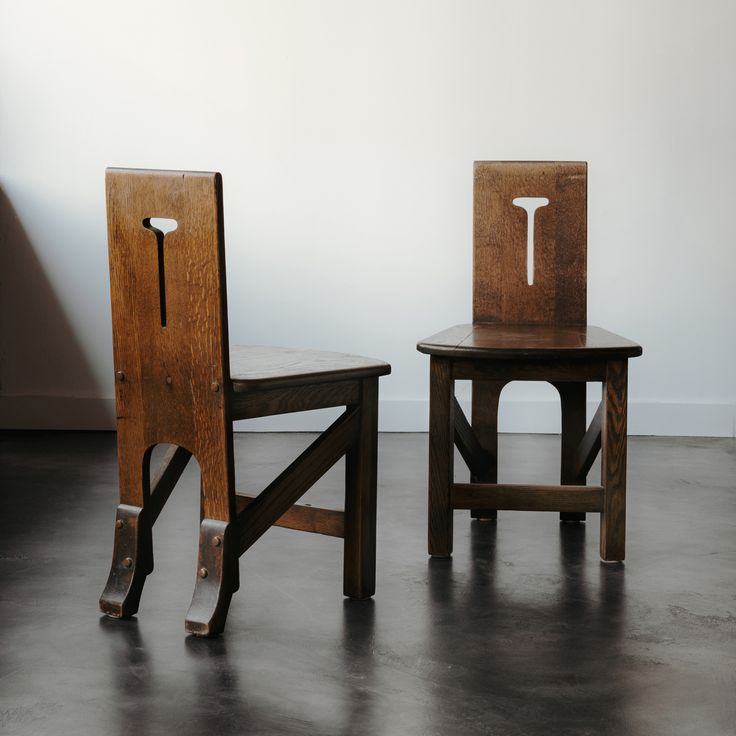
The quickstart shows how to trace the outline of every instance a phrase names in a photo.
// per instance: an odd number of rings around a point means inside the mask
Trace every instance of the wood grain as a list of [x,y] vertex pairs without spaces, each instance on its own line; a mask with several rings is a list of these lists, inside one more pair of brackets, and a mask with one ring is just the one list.
[[239,346],[232,346],[230,353],[231,371],[234,392],[309,384],[314,385],[322,382],[333,381],[338,377],[344,379],[356,379],[390,374],[390,365],[385,362],[350,354],[278,347],[252,346]]
[[[302,505],[294,504],[272,524],[285,528],[336,537],[344,538],[344,512],[339,510],[327,509],[311,506],[307,504]],[[239,514],[243,512],[249,504],[253,502],[257,496],[238,493],[236,497],[236,507]]]
[[606,561],[623,561],[625,557],[627,431],[627,361],[617,361],[609,363],[606,380],[603,387],[602,468],[602,484],[605,490],[603,507],[600,522],[600,550],[601,558]]
[[453,536],[452,521],[451,488],[453,481],[454,453],[454,413],[453,409],[454,385],[451,375],[451,367],[449,359],[432,356],[430,363],[430,406],[429,429],[429,479],[428,544],[429,554],[438,557],[449,557],[452,552]]
[[345,468],[345,530],[343,580],[344,595],[361,600],[371,597],[375,591],[376,524],[377,506],[377,460],[378,398],[378,378],[371,378],[362,380],[358,433],[357,441],[347,450]]
[[491,458],[480,443],[473,429],[467,419],[457,399],[453,399],[454,442],[473,476],[485,477],[490,473],[489,467],[495,458]]
[[[471,482],[496,483],[498,479],[498,409],[502,390],[507,384],[506,380],[492,381],[476,379],[472,381],[472,425],[474,433],[487,457],[488,461],[486,468],[482,472],[471,473]],[[493,510],[476,508],[471,510],[471,517],[476,519],[493,520],[497,518],[497,511]]]
[[276,415],[287,413],[355,404],[360,402],[361,381],[353,378],[352,380],[270,389],[251,390],[233,393],[231,401],[232,405],[232,416],[234,420]]
[[[560,396],[561,404],[561,464],[560,481],[562,485],[586,485],[586,474],[581,473],[581,469],[577,462],[577,453],[586,431],[586,384],[582,382],[555,383]],[[567,522],[577,522],[585,520],[585,513],[561,511],[559,520]]]
[[[473,321],[530,324],[586,324],[587,193],[587,164],[583,162],[496,162],[478,161],[474,167],[473,290]],[[547,197],[550,203],[535,212],[534,284],[527,284],[527,211],[513,204],[516,197]]]
[[473,484],[453,484],[452,489],[452,508],[461,509],[523,510],[581,512],[590,511],[601,511],[603,504],[603,488],[599,486],[579,486],[571,485],[555,486],[471,483]]
[[593,359],[569,360],[554,359],[550,360],[536,359],[483,360],[478,358],[470,359],[451,359],[453,380],[469,380],[502,381],[507,383],[513,380],[528,381],[542,381],[555,382],[602,381],[606,374],[606,361]]
[[[114,369],[125,378],[115,382],[120,470],[121,502],[143,506],[139,466],[143,461],[143,453],[158,442],[183,446],[197,457],[201,470],[205,516],[228,521],[234,516],[232,442],[226,388],[229,384],[228,344],[221,179],[219,174],[108,169],[106,175],[108,228],[113,328]],[[167,320],[165,328],[161,323],[157,236],[142,224],[150,217],[171,218],[177,221],[177,229],[165,236]],[[222,388],[213,392],[213,383]]]
[[348,410],[340,417],[272,482],[237,517],[238,554],[242,555],[276,521],[331,467],[341,458],[354,442],[358,434],[360,413],[358,409],[353,408]]
[[541,359],[570,360],[592,359],[605,360],[639,356],[642,351],[641,346],[625,338],[598,327],[590,325],[533,325],[476,323],[471,325],[457,325],[418,342],[417,349],[422,353],[467,359],[478,358],[485,360]]
[[578,478],[587,476],[601,448],[603,403],[600,403],[598,408],[576,451],[574,476]]

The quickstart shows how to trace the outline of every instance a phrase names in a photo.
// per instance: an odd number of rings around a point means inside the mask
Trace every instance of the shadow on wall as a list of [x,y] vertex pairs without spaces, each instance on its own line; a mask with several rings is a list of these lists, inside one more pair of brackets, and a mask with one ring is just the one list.
[[32,244],[7,195],[0,188],[0,429],[111,429],[114,425],[114,412],[111,401],[98,398],[102,392],[85,353],[35,252]]

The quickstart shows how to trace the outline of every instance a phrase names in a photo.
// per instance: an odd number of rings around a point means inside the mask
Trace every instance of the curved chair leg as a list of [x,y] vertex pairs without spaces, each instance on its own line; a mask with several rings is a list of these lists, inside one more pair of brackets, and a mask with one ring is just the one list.
[[[575,467],[577,450],[586,430],[586,382],[560,382],[553,384],[560,394],[561,406],[561,484],[586,485],[586,478],[578,475]],[[586,516],[585,512],[560,512],[560,522],[578,522],[585,521]]]
[[100,611],[111,617],[124,618],[132,616],[137,612],[144,583],[147,576],[153,569],[152,530],[143,508],[122,504],[118,506],[115,527],[115,539],[112,563],[107,583],[99,602]]
[[[471,476],[471,482],[497,483],[498,469],[498,409],[501,393],[507,381],[472,380],[472,427],[479,442],[488,455],[489,461],[488,472],[481,477],[477,476]],[[487,520],[496,520],[498,511],[493,510],[470,510],[471,518]]]
[[227,522],[204,518],[200,526],[199,552],[197,567],[197,575],[193,598],[186,618],[185,629],[187,633],[205,637],[219,635],[224,629],[232,594],[239,589],[238,559],[236,546],[237,540],[233,538],[232,530],[233,526]]

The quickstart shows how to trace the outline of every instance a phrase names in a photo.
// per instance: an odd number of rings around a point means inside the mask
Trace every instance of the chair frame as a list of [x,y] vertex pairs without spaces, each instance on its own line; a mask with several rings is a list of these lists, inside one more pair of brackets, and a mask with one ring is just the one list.
[[[153,569],[152,529],[156,520],[193,454],[201,468],[201,517],[198,560],[193,598],[186,620],[186,631],[203,637],[222,632],[232,595],[239,587],[238,558],[273,525],[344,538],[343,588],[346,596],[364,600],[375,593],[375,567],[378,376],[390,372],[390,366],[362,371],[324,370],[311,380],[236,382],[230,378],[221,176],[213,173],[108,169],[106,174],[120,485],[112,564],[107,584],[100,600],[100,611],[112,617],[130,617],[137,612],[145,579]],[[346,411],[257,496],[235,493],[232,422],[236,420],[344,405]],[[341,457],[345,457],[345,511],[297,505],[296,501]],[[166,236],[165,284],[162,256],[164,234],[149,224],[152,216],[174,217],[179,227]],[[156,473],[150,473],[152,449],[160,443],[172,444]]]
[[[477,519],[495,519],[499,510],[558,511],[562,521],[584,521],[586,512],[600,512],[600,556],[605,561],[622,561],[625,557],[628,356],[641,354],[641,348],[627,341],[629,349],[594,350],[549,349],[544,353],[478,349],[436,348],[429,338],[417,347],[430,355],[429,481],[429,555],[449,558],[453,544],[453,509],[467,509]],[[586,248],[587,167],[586,163],[516,162],[476,162],[474,194],[474,326],[486,324],[517,326],[556,326],[586,332]],[[513,380],[550,382],[558,390],[561,401],[561,462],[560,485],[498,484],[497,416],[501,390]],[[514,195],[547,196],[553,205],[537,215],[538,235],[535,247],[535,288],[530,288],[523,276],[523,243],[527,224],[519,207],[511,208]],[[472,422],[468,420],[454,395],[455,380],[472,381]],[[586,429],[586,382],[602,383],[602,402]],[[471,471],[470,483],[454,482],[454,449],[455,445]],[[600,485],[586,485],[586,478],[600,450],[602,459]],[[455,328],[460,343],[461,328]]]

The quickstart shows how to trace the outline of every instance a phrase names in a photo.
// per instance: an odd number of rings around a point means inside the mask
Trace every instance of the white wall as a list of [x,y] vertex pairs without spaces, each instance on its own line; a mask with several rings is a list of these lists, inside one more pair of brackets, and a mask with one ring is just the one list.
[[[642,342],[646,354],[630,364],[630,430],[635,433],[734,435],[736,396],[734,176],[736,162],[735,5],[731,0],[646,0],[602,3],[579,0],[382,2],[239,2],[25,1],[0,4],[0,176],[4,237],[0,255],[1,421],[4,426],[111,426],[113,392],[103,181],[105,165],[216,170],[223,172],[232,342],[273,343],[357,352],[389,360],[395,371],[381,385],[383,429],[425,428],[428,359],[413,350],[417,339],[471,317],[471,166],[474,159],[583,159],[589,161],[589,321]],[[554,430],[557,414],[550,387],[518,384],[510,388],[502,415],[502,430]],[[283,418],[277,426],[311,426]]]

